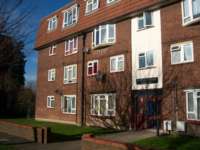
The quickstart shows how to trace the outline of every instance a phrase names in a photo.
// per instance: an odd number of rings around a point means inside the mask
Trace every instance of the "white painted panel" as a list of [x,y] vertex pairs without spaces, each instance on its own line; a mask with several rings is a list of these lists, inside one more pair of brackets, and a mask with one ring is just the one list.
[[[138,18],[136,17],[132,19],[132,88],[133,90],[148,89],[162,88],[163,84],[162,83],[163,76],[162,75],[162,54],[161,35],[161,23],[160,10],[155,10],[157,11],[152,12],[153,22],[153,27],[151,27],[147,29],[142,30],[138,30]],[[139,59],[138,55],[142,52],[148,51],[153,49],[154,53],[154,67],[146,69],[138,69],[139,67]],[[158,77],[158,84],[141,85],[137,85],[136,83],[136,79],[139,78],[150,78],[153,77]]]

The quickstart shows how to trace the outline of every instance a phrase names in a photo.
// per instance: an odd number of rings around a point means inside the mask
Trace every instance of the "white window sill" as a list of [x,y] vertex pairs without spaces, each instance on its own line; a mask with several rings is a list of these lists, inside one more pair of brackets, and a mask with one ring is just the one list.
[[97,75],[97,73],[93,74],[87,74],[88,77],[93,77]]
[[85,12],[85,16],[89,16],[98,11],[100,9],[98,8],[91,11],[87,12]]
[[196,23],[200,21],[200,17],[197,18],[192,20],[185,23],[184,22],[183,20],[183,26],[186,27]]
[[188,61],[177,63],[171,63],[171,65],[175,65],[188,64],[195,62],[192,60],[193,61]]
[[124,72],[124,70],[121,70],[117,71],[110,71],[110,73],[119,73]]
[[76,84],[78,82],[76,81],[74,82],[64,82],[65,86],[66,85]]
[[115,44],[115,41],[111,43],[100,44],[92,47],[94,48],[91,49],[95,50],[96,49],[103,48],[109,46],[111,46]]
[[72,24],[67,26],[63,26],[62,29],[62,30],[66,30],[75,26],[76,26],[77,22],[76,22]]
[[78,53],[78,50],[75,51],[71,53],[66,54],[66,53],[65,51],[65,56],[68,56],[73,55]]
[[47,109],[54,109],[56,107],[47,107]]
[[143,28],[139,29],[137,29],[137,32],[144,31],[142,30],[147,30],[152,28],[156,26],[152,25],[151,26],[147,26]]
[[56,80],[48,80],[48,82],[54,82]]
[[76,113],[65,112],[61,112],[64,114],[69,115],[76,115]]
[[138,68],[138,70],[144,70],[153,69],[157,67],[155,66],[150,66],[148,67]]
[[115,0],[115,1],[108,3],[106,1],[107,6],[110,6],[115,4],[121,1],[119,0]]
[[56,54],[57,53],[53,54],[49,54],[49,56],[55,56]]

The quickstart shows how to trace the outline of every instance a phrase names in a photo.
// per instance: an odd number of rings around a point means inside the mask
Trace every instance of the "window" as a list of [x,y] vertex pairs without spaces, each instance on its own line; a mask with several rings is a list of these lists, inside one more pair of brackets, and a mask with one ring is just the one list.
[[56,70],[55,69],[51,69],[49,70],[48,71],[48,81],[55,81],[56,74]]
[[47,96],[47,108],[54,108],[55,106],[55,97],[53,96]]
[[143,14],[138,17],[138,30],[145,29],[151,27],[152,27],[153,23],[152,22],[152,12],[144,12]]
[[144,53],[140,53],[139,56],[139,66],[140,70],[142,68],[148,68],[154,66],[154,55],[153,51],[148,51]]
[[89,61],[87,64],[87,69],[88,71],[87,72],[88,76],[92,76],[97,74],[98,72],[98,60],[92,60],[94,61]]
[[51,18],[48,20],[48,31],[52,31],[56,29],[57,27],[57,17],[55,16]]
[[110,72],[119,72],[124,71],[124,55],[117,55],[119,56],[114,56],[110,58]]
[[99,5],[99,0],[87,0],[86,7],[86,13],[89,13],[97,9],[98,9]]
[[61,106],[62,111],[63,113],[72,114],[76,114],[76,95],[66,95],[62,97]]
[[64,17],[63,24],[63,28],[68,27],[75,24],[76,22],[77,24],[78,18],[78,7],[79,6],[75,5],[70,8],[64,11]]
[[200,20],[200,0],[183,0],[182,6],[183,18],[183,24],[185,25],[190,24],[199,20]]
[[96,47],[103,45],[110,44],[114,43],[116,38],[116,25],[114,24],[109,24],[107,25],[103,25],[98,27],[94,30],[93,37],[93,46]]
[[187,112],[187,119],[190,120],[200,120],[200,89],[193,89],[195,90],[190,90],[186,91],[186,96]]
[[176,44],[172,45],[171,48],[171,63],[173,64],[177,64],[191,62],[193,61],[193,43],[191,42],[183,42],[185,43]]
[[76,83],[77,79],[77,65],[75,64],[73,65],[65,66],[64,69],[64,84]]
[[119,0],[107,0],[108,5],[109,4],[117,1]]
[[93,94],[95,95],[91,95],[91,113],[92,115],[103,116],[115,116],[116,104],[116,94]]
[[49,56],[52,56],[56,54],[55,51],[57,47],[58,46],[54,45],[50,47],[49,50]]
[[70,55],[76,53],[77,53],[78,49],[78,37],[76,37],[71,39],[70,39],[65,42],[65,55]]

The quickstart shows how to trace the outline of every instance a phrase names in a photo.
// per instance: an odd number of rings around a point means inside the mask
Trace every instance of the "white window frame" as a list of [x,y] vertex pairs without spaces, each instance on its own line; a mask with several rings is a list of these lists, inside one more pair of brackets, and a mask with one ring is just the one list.
[[[100,47],[98,46],[103,46],[113,44],[116,42],[116,24],[105,24],[107,25],[103,25],[96,27],[98,28],[95,28],[92,36],[94,37],[92,37],[93,41],[93,48]],[[113,32],[114,36],[115,37],[109,37],[109,32],[110,26],[111,26],[115,27],[113,28],[114,34]],[[106,33],[104,34],[106,34],[105,38],[105,42],[103,44],[102,41],[102,32],[100,32],[104,29],[106,29]],[[96,36],[97,37],[96,35],[98,31],[99,33],[99,37],[98,35],[99,41],[98,45],[97,42]]]
[[49,47],[49,56],[52,56],[56,54],[55,49],[56,51],[57,45],[51,45],[53,46]]
[[[77,64],[73,64],[73,65],[64,66],[64,84],[70,84],[77,83]],[[73,76],[73,71],[75,68],[75,76]],[[65,71],[67,71],[66,76],[65,75]],[[71,75],[70,73],[71,71]],[[71,80],[70,78],[71,76]]]
[[[149,11],[150,12],[144,12],[141,14],[142,15],[138,17],[137,25],[138,27],[138,31],[150,28],[151,27],[153,27],[153,12]],[[148,25],[146,20],[148,19],[146,19],[147,13],[150,13],[151,17],[151,24]],[[142,28],[139,27],[139,20],[143,19],[141,20],[143,20],[144,27]]]
[[[186,42],[179,43],[175,44],[172,44],[170,48],[171,50],[170,49],[171,53],[171,64],[174,65],[178,64],[189,63],[194,62],[194,52],[193,41],[188,41]],[[186,45],[191,45],[192,51],[192,60],[189,60],[185,61],[184,58],[184,49],[182,48]],[[181,56],[180,60],[181,58],[180,62],[175,63],[172,56],[173,56],[173,52],[176,50],[173,50],[173,47],[180,47],[180,50],[179,50],[181,54],[179,55],[181,55],[180,58]]]
[[54,81],[55,81],[56,77],[56,69],[54,67],[53,69],[49,69],[48,72],[48,80],[49,82]]
[[[97,4],[95,7],[94,2],[94,0],[87,0],[86,5],[85,13],[88,14],[93,12],[99,8],[99,0],[97,0]],[[88,6],[91,5],[92,5],[92,9],[90,10],[88,10]]]
[[[116,114],[116,94],[114,93],[107,93],[103,94],[95,94],[91,95],[91,107],[90,105],[91,110],[90,108],[91,111],[91,113],[90,111],[91,115],[98,116],[115,116]],[[102,115],[100,112],[100,100],[101,102],[100,96],[105,96],[106,104],[106,110],[105,115]],[[114,107],[113,109],[109,109],[108,106],[109,96],[112,96],[114,99]],[[94,100],[94,97],[97,97],[98,104],[97,108],[95,107],[95,104],[93,100]],[[109,111],[113,111],[113,115],[109,115],[108,111],[109,113]],[[97,110],[97,114],[93,113],[95,112],[95,109],[98,109]]]
[[[76,114],[76,103],[77,99],[76,101],[76,95],[63,95],[61,98],[61,110],[63,114]],[[65,111],[64,106],[65,97],[68,98],[75,98],[75,108],[73,108],[71,107],[72,112],[71,110],[71,112]],[[67,104],[68,102],[69,101],[71,100],[69,99],[67,99]],[[66,108],[66,110],[67,110],[67,109]]]
[[[119,72],[123,72],[125,69],[125,56],[123,55],[116,55],[118,56],[114,56],[110,57],[110,72],[112,73]],[[120,71],[119,66],[120,58],[122,58],[123,63],[123,67]],[[115,63],[115,67],[112,71],[112,60],[115,60],[116,65]]]
[[[47,108],[55,108],[55,96],[47,96]],[[52,106],[52,100],[54,104],[54,106]]]
[[[87,76],[93,76],[97,74],[99,69],[99,61],[97,60],[91,60],[93,61],[88,61],[87,66]],[[94,69],[94,64],[97,63],[97,71],[95,74]],[[89,70],[88,72],[90,66],[91,68],[92,66],[92,74],[89,74]],[[91,63],[91,67],[90,65]]]
[[[193,10],[192,1],[193,0],[189,0],[189,5],[188,3],[189,9],[189,16],[185,17],[184,16],[184,0],[183,0],[181,4],[182,8],[182,22],[183,26],[186,26],[197,22],[200,21],[200,16],[196,18],[194,18]],[[185,19],[191,19],[189,21],[185,21]]]
[[[72,6],[66,10],[63,11],[63,28],[66,28],[72,26],[78,22],[78,15],[79,17],[78,12],[79,14],[78,9],[78,5],[76,4]],[[70,24],[68,19],[70,18],[68,18],[69,13],[72,13],[72,23]],[[67,16],[67,19],[64,18],[66,18]]]
[[[200,92],[200,89],[188,89],[190,90],[185,90],[186,96],[186,114],[187,112],[186,116],[187,120],[196,121],[200,121],[200,118],[198,118],[198,111],[200,111],[200,110],[198,110],[197,102],[197,98],[200,98],[200,96],[197,95],[198,92]],[[193,93],[194,107],[194,111],[189,112],[188,109],[188,95],[189,93]],[[188,115],[190,114],[194,114],[195,116],[195,118],[193,119],[189,118]]]
[[116,2],[120,0],[106,0],[107,4],[111,4]]
[[47,28],[48,32],[54,31],[57,27],[58,21],[57,16],[53,16],[52,18],[48,19],[48,30]]
[[[147,69],[155,67],[155,55],[154,50],[148,50],[150,51],[140,52],[138,55],[138,68],[139,70],[143,69]],[[149,53],[149,52],[153,53],[153,65],[148,65],[147,60],[147,53]],[[145,67],[141,67],[140,69],[140,55],[143,54],[144,54],[145,60]]]
[[[66,41],[65,42],[65,56],[71,55],[77,53],[78,51],[78,37],[75,37]],[[72,43],[73,47],[74,48],[70,49],[70,43]],[[75,43],[76,41],[76,45]]]

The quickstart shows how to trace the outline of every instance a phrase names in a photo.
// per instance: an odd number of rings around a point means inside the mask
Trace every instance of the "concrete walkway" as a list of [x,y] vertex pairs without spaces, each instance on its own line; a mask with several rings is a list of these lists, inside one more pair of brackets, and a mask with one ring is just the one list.
[[129,143],[139,140],[151,137],[156,136],[156,132],[152,130],[144,130],[140,131],[130,131],[118,133],[111,134],[99,136],[99,138],[111,140],[122,142]]
[[[0,143],[5,144],[11,144],[15,149],[13,150],[81,150],[81,140],[71,141],[62,142],[56,143],[52,143],[44,145],[43,144],[33,143],[28,143],[28,141],[17,137],[11,136],[6,134],[0,133]],[[129,143],[138,140],[146,138],[155,136],[156,134],[156,133],[150,130],[144,130],[142,131],[130,131],[118,133],[110,134],[106,135],[98,136],[98,138],[112,140]]]

